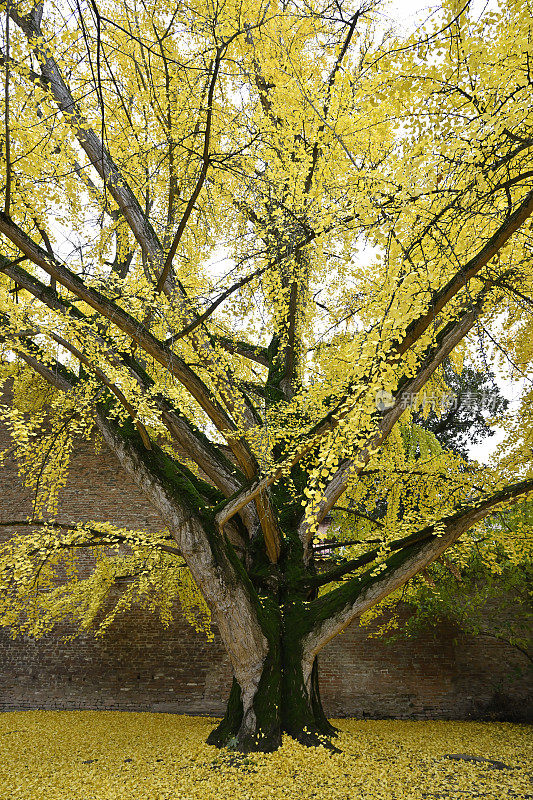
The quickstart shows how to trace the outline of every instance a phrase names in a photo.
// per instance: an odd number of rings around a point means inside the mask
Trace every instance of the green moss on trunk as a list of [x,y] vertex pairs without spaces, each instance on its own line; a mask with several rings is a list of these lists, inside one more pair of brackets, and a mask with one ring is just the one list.
[[280,617],[279,609],[271,602],[262,606],[262,626],[269,642],[269,650],[252,704],[253,715],[247,714],[242,702],[244,693],[236,680],[234,680],[225,716],[219,725],[209,736],[208,743],[228,747],[244,752],[275,750],[281,743],[282,734],[286,733],[306,745],[330,744],[330,739],[336,732],[325,716],[321,703],[318,681],[318,666],[315,659],[310,680],[306,686],[303,669],[301,639],[296,630],[300,616],[298,603],[291,604]]
[[225,715],[217,727],[208,736],[207,743],[219,747],[227,746],[230,741],[236,738],[242,722],[243,714],[243,708],[241,694],[241,688],[234,678],[227,705]]

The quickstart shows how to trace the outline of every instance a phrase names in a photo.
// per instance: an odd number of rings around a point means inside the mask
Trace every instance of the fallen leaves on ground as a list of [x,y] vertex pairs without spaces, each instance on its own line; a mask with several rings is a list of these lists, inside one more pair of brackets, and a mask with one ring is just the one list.
[[[533,798],[533,789],[527,769],[531,762],[532,741],[527,726],[495,722],[337,720],[339,735],[335,743],[341,752],[305,747],[286,736],[282,747],[276,753],[243,755],[209,746],[204,742],[215,721],[211,718],[163,714],[99,711],[31,711],[0,713],[0,800],[227,800],[403,800],[449,800]],[[462,754],[470,758],[450,758],[450,754]],[[495,769],[493,762],[501,762],[506,768]]]

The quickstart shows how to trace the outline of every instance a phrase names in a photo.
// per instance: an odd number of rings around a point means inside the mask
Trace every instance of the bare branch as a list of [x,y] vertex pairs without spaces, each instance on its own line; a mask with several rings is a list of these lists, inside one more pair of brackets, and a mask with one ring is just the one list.
[[220,68],[223,53],[227,45],[218,48],[213,64],[213,72],[209,88],[207,100],[207,112],[202,157],[201,161],[202,165],[195,187],[190,197],[175,234],[156,286],[156,293],[161,292],[172,267],[172,262],[188,222],[190,216],[206,179],[210,161],[209,155],[213,108],[214,92]]
[[10,0],[6,1],[6,12],[5,35],[6,47],[4,91],[4,129],[5,151],[6,182],[5,189],[4,212],[9,215],[10,211],[12,174],[11,157],[10,118],[9,92],[10,74],[10,18],[9,14],[10,4]]

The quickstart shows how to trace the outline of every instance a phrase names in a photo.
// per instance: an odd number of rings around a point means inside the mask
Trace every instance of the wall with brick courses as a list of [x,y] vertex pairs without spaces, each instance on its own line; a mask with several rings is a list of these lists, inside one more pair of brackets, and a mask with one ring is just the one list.
[[[66,627],[37,641],[27,638],[12,640],[6,630],[0,627],[0,710],[32,708],[63,709],[68,708],[141,710],[213,715],[222,714],[231,679],[230,663],[217,636],[213,643],[194,631],[180,615],[170,628],[164,629],[156,617],[136,608],[119,617],[102,640],[83,634],[66,643],[59,637],[70,632]],[[320,658],[321,686],[326,712],[333,716],[423,718],[497,718],[524,720],[532,718],[531,691],[524,674],[528,659],[508,645],[485,637],[468,638],[443,625],[436,634],[391,644],[369,637],[356,623],[327,645]],[[98,454],[90,443],[81,443],[73,459],[68,483],[60,495],[60,520],[111,520],[119,526],[161,530],[161,520],[105,447]],[[0,521],[26,519],[31,507],[31,495],[21,486],[13,458],[8,456],[0,473]],[[0,427],[0,452],[9,446],[6,431]],[[0,536],[10,535],[5,528]]]

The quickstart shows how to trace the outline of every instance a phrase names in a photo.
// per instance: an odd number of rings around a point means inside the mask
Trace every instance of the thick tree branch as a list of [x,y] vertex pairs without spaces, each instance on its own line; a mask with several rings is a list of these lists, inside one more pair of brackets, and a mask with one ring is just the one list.
[[[436,338],[436,343],[422,362],[415,376],[409,380],[400,383],[393,405],[382,414],[378,432],[353,458],[344,460],[325,490],[316,517],[318,521],[322,520],[345,491],[350,480],[361,471],[369,461],[372,451],[384,442],[405,410],[404,396],[415,397],[440,365],[471,329],[477,320],[485,299],[484,293],[473,308],[463,314],[458,321],[453,321],[440,331]],[[304,542],[304,546],[308,546],[311,528],[305,521],[300,528],[300,534]],[[337,416],[331,422],[332,427],[336,422]]]
[[[428,303],[429,310],[410,323],[403,339],[392,346],[387,356],[387,361],[394,364],[416,343],[429,327],[436,324],[438,315],[444,308],[457,294],[490,260],[504,245],[533,212],[533,189],[526,196],[517,209],[505,219],[498,229],[474,257],[450,279],[446,286],[434,293]],[[328,414],[324,419],[315,426],[314,432],[318,434],[327,433],[336,419],[341,419],[349,397],[345,395]]]
[[[176,412],[170,402],[158,395],[151,398],[160,410],[162,420],[176,442],[198,465],[213,482],[228,497],[240,488],[243,479],[236,472],[236,468],[221,454],[216,446],[184,417]],[[127,369],[144,391],[150,390],[153,383],[142,367],[129,355],[117,352],[111,343],[103,339],[93,328],[89,319],[68,300],[59,296],[56,291],[45,285],[16,264],[0,256],[0,271],[7,275],[19,285],[51,309],[58,312],[63,316],[68,316],[83,324],[82,332],[96,341],[113,363]]]
[[448,282],[444,287],[433,294],[428,304],[428,311],[410,323],[403,338],[392,350],[391,357],[404,354],[436,320],[437,316],[449,302],[496,254],[507,242],[510,238],[533,213],[533,189],[525,197],[514,212],[506,218],[477,254],[464,265]]
[[[42,354],[38,346],[32,340],[25,340],[21,336],[21,340],[25,345],[26,349],[14,348],[18,355],[46,380],[49,384],[63,391],[67,392],[74,388],[77,382],[77,377],[59,362],[51,360],[49,356],[42,358]],[[211,484],[196,476],[185,466],[176,459],[172,462],[175,466],[175,472],[182,475],[181,479],[191,485],[197,499],[202,507],[208,504],[220,502],[221,496],[218,490]],[[151,443],[146,447],[145,438],[147,434],[143,425],[140,431],[134,415],[134,408],[131,416],[144,447],[148,450],[153,450]],[[77,357],[81,356],[85,364],[84,355],[74,347],[69,345],[58,337],[62,346],[66,346]],[[96,376],[102,384],[111,390],[118,397],[121,393],[116,394],[109,385],[105,375],[101,379],[97,371]],[[95,410],[99,411],[97,404],[99,394],[95,400]],[[127,401],[124,397],[124,406],[129,410]],[[154,444],[160,454],[164,453],[158,446]],[[162,459],[171,460],[163,454]],[[90,362],[86,365],[94,369]],[[45,359],[49,365],[42,364]],[[118,431],[117,423],[113,423]]]
[[148,452],[132,437],[124,437],[99,410],[97,414],[97,424],[106,442],[126,471],[158,511],[173,537],[208,605],[212,611],[233,665],[234,673],[240,685],[255,693],[262,671],[263,663],[268,651],[268,645],[258,620],[258,599],[228,540],[217,535],[208,516],[202,515],[203,502],[195,496],[194,489],[177,470],[176,465],[156,446]]
[[31,13],[26,16],[19,15],[15,9],[10,8],[10,16],[26,36],[35,53],[40,64],[41,80],[51,93],[60,110],[64,113],[80,145],[104,182],[128,223],[134,235],[141,247],[156,264],[162,258],[162,247],[149,221],[143,211],[135,195],[121,174],[99,136],[93,131],[80,111],[65,81],[55,60],[42,42],[42,33],[37,19]]
[[[211,397],[208,389],[198,376],[164,343],[160,341],[137,320],[94,288],[88,286],[74,273],[56,259],[51,258],[49,254],[38,245],[4,213],[0,211],[0,232],[5,234],[32,262],[39,266],[80,299],[87,303],[125,333],[148,354],[170,371],[187,389],[221,432],[231,433],[237,427],[221,406]],[[241,458],[245,452],[243,446],[234,441],[231,447],[236,449]],[[244,460],[248,460],[247,452]]]
[[118,386],[107,377],[103,370],[95,364],[81,351],[71,343],[62,337],[54,333],[49,333],[50,337],[57,343],[66,349],[91,371],[99,381],[111,391],[133,420],[146,449],[150,450],[152,446],[149,435],[145,427],[138,418],[137,411],[129,402]]
[[384,568],[376,574],[374,569],[352,579],[321,597],[309,603],[307,613],[310,627],[303,644],[307,660],[314,657],[325,644],[358,616],[404,584],[412,577],[435,560],[468,529],[492,513],[499,505],[515,501],[533,492],[533,478],[508,486],[488,497],[418,532],[395,543],[396,552],[384,562]]
[[[299,287],[298,283],[295,279],[291,284],[290,289],[287,316],[287,340],[283,349],[279,355],[283,360],[283,377],[279,385],[286,397],[290,399],[294,395],[297,372],[297,366],[298,360],[297,356],[298,344],[297,338],[298,314],[298,299]],[[302,263],[299,257],[301,254],[297,253],[295,260],[296,265]]]
[[228,336],[217,334],[210,334],[213,341],[229,352],[240,355],[250,360],[255,361],[263,366],[269,366],[267,350],[264,346],[250,344],[241,340],[238,340]]
[[28,365],[51,385],[61,391],[68,392],[74,387],[76,380],[75,376],[66,377],[66,371],[61,365],[57,364],[55,369],[47,368],[37,357],[17,348],[15,351]]

